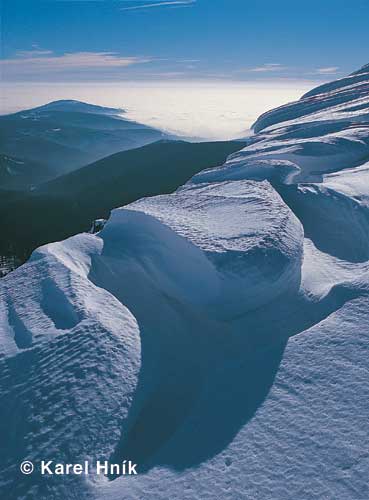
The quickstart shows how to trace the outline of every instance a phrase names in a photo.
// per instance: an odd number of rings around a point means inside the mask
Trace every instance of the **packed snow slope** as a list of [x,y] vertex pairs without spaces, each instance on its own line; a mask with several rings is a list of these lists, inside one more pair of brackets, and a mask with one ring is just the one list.
[[[27,263],[1,281],[0,326],[2,356],[1,485],[3,498],[127,500],[245,499],[300,500],[367,500],[368,492],[369,454],[368,416],[369,250],[369,66],[348,77],[316,89],[298,101],[265,114],[255,123],[256,134],[221,167],[201,172],[173,194],[142,199],[113,212],[103,230],[95,235],[84,234],[37,249]],[[126,458],[138,463],[139,476],[128,477],[75,476],[41,477],[38,471],[27,477],[18,472],[21,460],[39,461],[46,458],[60,462],[105,459],[117,464]]]

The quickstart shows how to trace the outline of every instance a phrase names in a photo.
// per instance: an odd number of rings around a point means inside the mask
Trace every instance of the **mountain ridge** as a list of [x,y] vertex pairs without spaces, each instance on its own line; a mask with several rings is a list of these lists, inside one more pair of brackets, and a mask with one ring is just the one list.
[[46,181],[113,153],[138,147],[170,136],[159,130],[122,117],[123,111],[115,108],[106,108],[76,101],[55,101],[42,106],[0,117],[0,153],[12,157],[17,157],[22,161],[39,165],[31,171],[34,182],[30,183],[26,180],[30,175],[16,175],[9,181],[13,188],[25,189]]

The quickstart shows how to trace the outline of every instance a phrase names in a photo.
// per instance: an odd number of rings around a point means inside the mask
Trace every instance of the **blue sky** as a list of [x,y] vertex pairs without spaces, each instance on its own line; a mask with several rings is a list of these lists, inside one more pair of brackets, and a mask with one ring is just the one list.
[[369,16],[369,2],[365,0],[279,0],[95,0],[1,0],[2,44],[2,80],[7,81],[102,81],[176,79],[272,80],[279,79],[330,80],[350,72],[369,62],[369,31],[367,27]]

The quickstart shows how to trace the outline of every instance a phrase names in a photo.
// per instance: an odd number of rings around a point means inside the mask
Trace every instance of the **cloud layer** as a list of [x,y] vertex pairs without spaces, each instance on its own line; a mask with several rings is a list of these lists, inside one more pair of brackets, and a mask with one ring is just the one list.
[[333,66],[331,67],[324,67],[316,69],[315,73],[322,75],[332,75],[337,73],[339,69],[339,67]]
[[258,73],[269,72],[275,72],[282,71],[287,69],[287,67],[280,65],[282,64],[276,63],[268,63],[257,67],[252,68],[247,71],[252,72]]
[[3,79],[8,81],[37,80],[41,81],[72,80],[97,81],[101,80],[134,79],[202,79],[258,80],[283,78],[304,79],[313,77],[322,79],[338,73],[339,68],[334,66],[315,68],[307,68],[286,66],[280,63],[264,63],[259,65],[239,68],[237,63],[233,64],[225,71],[218,70],[205,62],[197,59],[174,58],[125,55],[112,51],[84,51],[57,53],[33,43],[29,50],[20,50],[10,57],[0,60],[0,67]]
[[151,58],[145,57],[122,56],[114,52],[82,52],[66,53],[58,55],[48,50],[19,51],[11,58],[1,60],[0,65],[5,76],[20,74],[24,75],[31,74],[38,72],[71,72],[115,68],[122,68],[138,64],[151,62]]

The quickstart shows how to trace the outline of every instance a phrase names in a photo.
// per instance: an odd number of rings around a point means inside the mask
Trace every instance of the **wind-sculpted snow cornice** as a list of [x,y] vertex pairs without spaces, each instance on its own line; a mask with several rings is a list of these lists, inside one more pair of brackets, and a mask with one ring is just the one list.
[[358,72],[346,77],[320,86],[308,92],[298,101],[281,106],[265,113],[260,116],[254,124],[253,128],[256,133],[272,126],[276,126],[285,122],[298,119],[319,111],[326,110],[334,106],[342,105],[342,107],[362,98],[369,97],[369,72],[365,70],[369,66],[365,66]]

